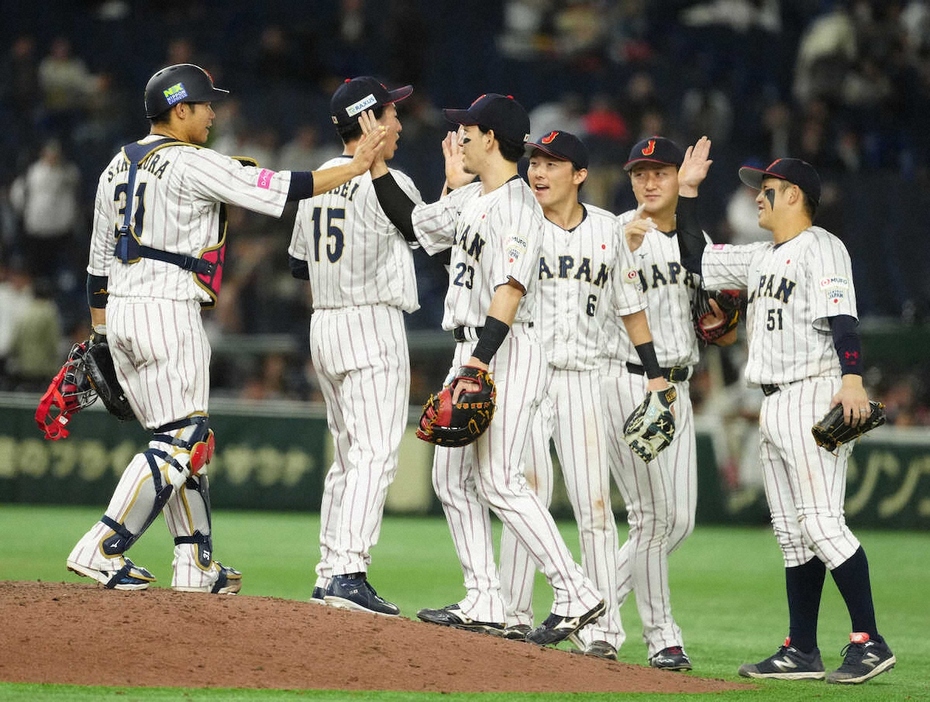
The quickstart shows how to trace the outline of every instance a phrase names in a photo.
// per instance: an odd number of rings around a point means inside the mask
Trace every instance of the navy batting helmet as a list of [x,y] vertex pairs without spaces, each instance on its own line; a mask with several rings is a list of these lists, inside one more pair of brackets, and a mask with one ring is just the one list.
[[146,117],[153,118],[181,102],[195,103],[220,101],[229,95],[229,91],[215,88],[210,74],[198,66],[191,64],[178,64],[161,69],[150,78],[146,86],[144,98]]

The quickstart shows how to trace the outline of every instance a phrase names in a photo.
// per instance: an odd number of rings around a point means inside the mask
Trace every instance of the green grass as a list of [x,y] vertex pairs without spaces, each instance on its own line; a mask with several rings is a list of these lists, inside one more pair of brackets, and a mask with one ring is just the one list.
[[[687,649],[695,663],[695,675],[745,682],[735,674],[739,665],[769,656],[786,636],[787,622],[782,563],[773,535],[768,529],[700,527],[671,559],[671,591],[675,615],[684,632]],[[896,669],[866,684],[851,688],[815,683],[762,682],[749,691],[724,694],[728,701],[766,702],[797,699],[878,701],[930,699],[930,641],[925,632],[930,621],[925,590],[930,578],[930,535],[891,531],[857,531],[869,555],[878,623],[899,658]],[[244,572],[244,594],[306,600],[310,596],[318,547],[317,515],[221,511],[213,517],[217,557]],[[443,519],[387,518],[369,575],[380,592],[399,605],[405,616],[414,617],[417,608],[447,605],[463,597],[461,572]],[[75,541],[100,514],[99,508],[13,506],[0,503],[0,580],[87,581],[65,571],[64,559]],[[498,702],[565,699],[557,695],[445,695],[421,693],[100,688],[0,683],[0,700],[217,700],[388,700]],[[843,603],[829,577],[823,601],[819,638],[826,667],[837,667],[850,629]],[[133,559],[161,576],[160,586],[170,582],[171,542],[161,519],[132,550]],[[628,638],[620,652],[621,661],[643,665],[646,655],[634,601],[629,600],[621,611]],[[570,696],[573,701],[670,699],[661,695],[584,695]],[[542,578],[537,579],[536,617],[540,619],[548,612],[552,595]],[[560,525],[568,542],[577,555],[577,537],[573,523]]]

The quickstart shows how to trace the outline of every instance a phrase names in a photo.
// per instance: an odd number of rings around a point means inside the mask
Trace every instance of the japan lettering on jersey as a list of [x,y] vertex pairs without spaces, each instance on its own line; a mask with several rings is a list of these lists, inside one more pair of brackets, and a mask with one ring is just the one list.
[[[411,313],[419,308],[414,264],[411,245],[407,243],[379,205],[370,174],[367,172],[328,192],[300,202],[289,250],[291,256],[307,262],[314,309],[335,309],[362,305],[387,304]],[[415,203],[422,202],[422,197],[410,178],[401,172],[391,169],[394,179]],[[334,167],[346,163],[349,156],[340,156],[324,163],[321,168]]]
[[630,270],[632,259],[614,214],[594,206],[584,204],[585,214],[581,223],[569,232],[546,219],[543,229],[537,288],[538,311],[536,325],[551,366],[566,370],[595,370],[598,366],[605,342],[604,318],[612,314],[629,314],[645,308],[645,300],[641,293],[638,278],[626,282],[617,279],[623,269]]
[[541,208],[527,184],[516,176],[488,194],[483,194],[481,182],[473,183],[457,189],[435,203],[415,206],[412,217],[418,240],[430,255],[451,248],[450,283],[444,306],[443,329],[451,330],[458,326],[476,327],[483,326],[495,289],[512,279],[524,287],[526,292],[516,313],[514,323],[528,323],[534,321],[535,303],[534,283],[538,271],[540,239],[544,218]]
[[779,245],[769,242],[741,246],[715,245],[705,249],[702,264],[705,285],[712,289],[738,288],[748,290],[748,305],[746,318],[749,349],[746,370],[746,381],[756,384],[781,384],[812,377],[839,375],[840,369],[829,328],[828,318],[837,315],[858,316],[851,264],[847,250],[840,240],[820,227],[811,227],[792,239]]
[[[677,237],[653,229],[647,233],[640,248],[632,253],[633,267],[621,272],[621,277],[637,275],[647,301],[646,311],[659,365],[666,367],[695,365],[699,358],[699,343],[693,329],[691,307],[701,277],[686,270],[681,263]],[[607,357],[639,364],[639,358],[619,318],[613,314],[606,319],[608,335],[606,350]],[[628,211],[618,217],[621,234],[623,227],[633,219],[636,211]]]
[[[143,161],[136,174],[134,193],[127,194],[129,164],[122,152],[115,156],[99,178],[96,194],[88,273],[108,277],[108,293],[114,295],[211,302],[210,295],[187,270],[163,261],[144,259],[132,264],[122,264],[113,257],[116,232],[121,225],[128,201],[132,203],[133,229],[141,244],[155,249],[197,257],[219,244],[222,233],[223,202],[277,217],[283,212],[290,183],[290,172],[275,172],[242,163],[211,150],[193,145],[170,145],[156,151]],[[149,135],[143,142],[160,138]]]

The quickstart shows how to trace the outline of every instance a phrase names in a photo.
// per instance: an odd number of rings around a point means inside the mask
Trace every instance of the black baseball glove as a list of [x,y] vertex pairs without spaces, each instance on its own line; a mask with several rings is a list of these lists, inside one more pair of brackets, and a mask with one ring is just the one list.
[[870,412],[868,416],[860,421],[859,425],[854,427],[846,424],[844,420],[844,410],[842,404],[837,404],[818,422],[812,427],[812,433],[817,445],[834,454],[840,445],[853,441],[865,433],[886,423],[886,416],[883,403],[875,401],[870,401]]
[[122,421],[128,421],[136,418],[134,413],[117,378],[113,362],[105,336],[95,336],[83,357],[84,369],[90,384],[106,407],[108,411]]
[[[732,331],[738,324],[743,303],[739,291],[733,290],[709,291],[701,287],[697,289],[692,308],[692,320],[696,335],[704,345],[715,344]],[[714,309],[711,304],[711,299],[716,305],[718,310]],[[722,320],[719,313],[723,314]]]
[[[422,440],[442,446],[453,447],[464,446],[473,442],[485,432],[493,418],[496,406],[496,387],[490,375],[485,370],[470,366],[462,366],[457,371],[453,380],[437,393],[431,395],[426,402],[415,435]],[[480,386],[479,390],[462,392],[455,404],[452,400],[456,386],[462,380],[477,382]]]

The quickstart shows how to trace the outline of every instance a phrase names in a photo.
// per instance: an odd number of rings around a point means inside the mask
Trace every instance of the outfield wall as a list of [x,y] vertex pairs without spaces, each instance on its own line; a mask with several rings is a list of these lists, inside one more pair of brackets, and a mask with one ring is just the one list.
[[[218,509],[319,510],[324,473],[333,456],[323,406],[303,403],[252,403],[215,400],[211,404],[211,425],[217,434],[217,452],[210,466],[212,504]],[[147,441],[148,434],[136,423],[120,423],[96,405],[77,415],[71,422],[71,437],[54,443],[44,440],[33,419],[38,397],[0,394],[0,502],[105,505],[126,463]],[[846,504],[847,516],[852,524],[881,528],[930,529],[930,431],[881,426],[858,444],[851,457]],[[714,422],[697,420],[699,477],[698,522],[707,523],[766,524],[768,519],[764,496],[758,484],[731,488],[715,447],[720,433]],[[412,429],[408,429],[402,443],[399,472],[389,493],[386,510],[396,514],[441,513],[430,484],[431,446],[415,439]],[[572,517],[563,487],[554,495],[553,512],[560,517]],[[613,503],[619,512],[623,505],[617,493]]]

